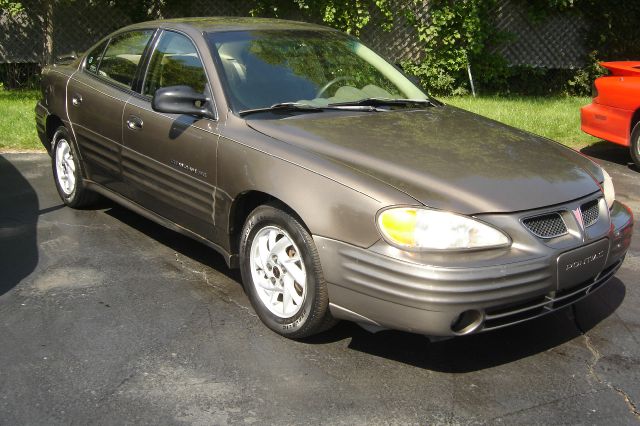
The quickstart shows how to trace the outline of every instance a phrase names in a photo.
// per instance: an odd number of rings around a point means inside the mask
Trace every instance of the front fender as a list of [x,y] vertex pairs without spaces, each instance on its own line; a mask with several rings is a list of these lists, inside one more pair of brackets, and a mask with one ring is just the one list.
[[231,233],[229,213],[234,200],[240,195],[248,191],[258,191],[276,198],[288,205],[301,218],[312,234],[343,241],[361,247],[369,247],[380,238],[375,223],[376,212],[383,207],[395,204],[417,204],[415,200],[395,189],[379,181],[306,151],[248,129],[239,129],[234,135],[228,134],[220,138],[218,149],[218,193],[216,199],[216,223],[224,226],[227,233]]

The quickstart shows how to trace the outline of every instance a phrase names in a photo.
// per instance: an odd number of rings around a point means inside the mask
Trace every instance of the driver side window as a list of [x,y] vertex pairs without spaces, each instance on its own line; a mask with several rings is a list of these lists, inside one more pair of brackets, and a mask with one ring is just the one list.
[[177,85],[188,85],[198,92],[204,92],[207,84],[207,78],[201,60],[193,43],[184,35],[167,30],[162,36],[152,56],[145,81],[143,94],[153,96],[156,90],[160,88]]

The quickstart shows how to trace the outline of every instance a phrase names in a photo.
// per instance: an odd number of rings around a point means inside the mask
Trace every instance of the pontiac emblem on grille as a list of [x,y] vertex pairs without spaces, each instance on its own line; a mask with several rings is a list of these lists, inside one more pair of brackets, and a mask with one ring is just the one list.
[[581,209],[580,207],[575,208],[577,209],[572,210],[572,212],[582,232],[585,229]]

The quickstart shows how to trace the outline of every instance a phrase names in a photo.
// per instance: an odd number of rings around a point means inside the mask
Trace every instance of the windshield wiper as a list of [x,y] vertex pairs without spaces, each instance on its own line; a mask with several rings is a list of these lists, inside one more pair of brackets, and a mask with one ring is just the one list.
[[358,100],[334,103],[330,103],[329,106],[371,106],[375,107],[384,106],[410,106],[414,105],[419,106],[437,106],[438,104],[432,100],[428,99],[402,99],[380,98],[367,98]]
[[276,111],[283,110],[309,112],[322,112],[322,108],[306,104],[291,102],[284,103],[277,103],[269,107],[250,109],[245,110],[237,112],[240,116],[244,116],[249,114],[263,112]]
[[374,105],[368,105],[344,104],[346,105],[333,104],[326,106],[316,106],[302,103],[292,102],[285,102],[283,103],[277,103],[269,107],[250,109],[237,112],[241,116],[243,116],[254,113],[278,111],[289,111],[312,112],[321,112],[325,110],[337,110],[360,111],[370,112],[373,111],[378,111]]

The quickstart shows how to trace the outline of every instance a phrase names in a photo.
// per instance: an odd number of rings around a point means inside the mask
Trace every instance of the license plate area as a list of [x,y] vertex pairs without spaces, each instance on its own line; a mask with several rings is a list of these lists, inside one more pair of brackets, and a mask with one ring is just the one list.
[[609,248],[609,240],[606,238],[593,243],[564,253],[559,256],[557,260],[557,276],[558,290],[568,289],[593,278],[604,269],[607,260]]

